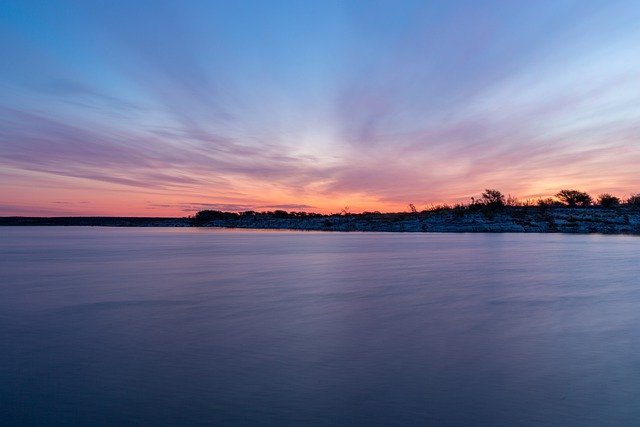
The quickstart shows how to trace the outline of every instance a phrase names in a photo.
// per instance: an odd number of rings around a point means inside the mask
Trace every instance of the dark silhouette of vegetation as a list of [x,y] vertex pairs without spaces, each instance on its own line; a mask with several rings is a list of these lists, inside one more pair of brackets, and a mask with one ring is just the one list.
[[576,190],[571,190],[563,189],[555,196],[569,207],[584,206],[589,206],[592,202],[591,196],[584,192]]
[[483,202],[486,206],[495,207],[501,207],[505,206],[505,197],[500,191],[493,189],[485,189],[482,195]]
[[195,223],[200,224],[216,220],[222,220],[231,219],[239,216],[239,213],[229,212],[225,212],[217,210],[204,210],[196,213],[193,219]]
[[562,190],[553,198],[520,201],[512,196],[505,197],[503,193],[495,189],[485,189],[481,196],[466,203],[432,205],[421,212],[411,203],[408,211],[392,213],[371,212],[351,213],[347,206],[338,213],[324,214],[301,211],[297,212],[288,212],[284,210],[262,211],[225,212],[217,210],[203,210],[188,218],[112,218],[106,217],[44,218],[12,217],[0,218],[0,225],[72,225],[117,226],[213,227],[287,229],[341,231],[437,231],[548,232],[640,234],[640,193],[633,194],[623,202],[616,196],[606,193],[599,195],[596,205],[590,207],[592,200],[588,194],[577,190]]
[[598,198],[598,204],[603,207],[608,208],[614,207],[619,205],[621,200],[617,197],[607,193],[603,193],[605,194],[600,194]]
[[508,196],[505,203],[506,206],[521,206],[523,205],[533,203],[531,202],[525,201],[527,202],[521,202],[515,197],[510,196],[512,195],[508,195]]
[[563,205],[562,203],[552,198],[547,198],[541,199],[543,198],[539,199],[538,198],[537,205],[538,207],[545,208],[561,206]]
[[522,231],[528,232],[613,233],[640,234],[640,194],[634,194],[623,203],[618,197],[607,193],[600,194],[594,205],[590,195],[582,191],[562,189],[555,197],[541,198],[537,200],[519,200],[496,189],[485,189],[480,196],[474,197],[467,203],[433,205],[420,211],[412,203],[408,203],[409,209],[403,212],[389,213],[373,212],[353,213],[346,207],[333,214],[322,214],[303,212],[289,212],[281,210],[263,212],[247,211],[239,214],[216,211],[201,211],[192,220],[195,226],[204,226],[343,231],[475,231],[511,232]]
[[[349,207],[341,208],[340,213],[330,214],[324,214],[308,212],[288,212],[284,210],[266,211],[259,212],[251,210],[238,213],[213,210],[204,210],[197,213],[191,220],[195,225],[211,224],[216,222],[248,220],[273,219],[310,219],[323,217],[330,218],[348,217],[354,220],[365,217],[382,217],[395,220],[405,216],[412,216],[417,217],[439,213],[451,213],[457,218],[462,218],[467,214],[482,213],[485,218],[493,220],[498,215],[508,215],[514,217],[523,217],[527,213],[538,213],[544,216],[555,209],[563,207],[576,208],[582,208],[589,207],[593,202],[592,197],[585,192],[571,189],[564,189],[558,192],[554,198],[549,197],[536,200],[528,200],[520,201],[511,195],[507,197],[500,191],[496,189],[485,189],[479,198],[472,197],[469,203],[446,204],[432,205],[420,212],[412,202],[408,204],[410,212],[382,213],[378,211],[358,213],[351,213]],[[619,197],[606,193],[598,195],[596,207],[611,208],[619,206],[635,206],[640,208],[640,193],[632,195],[623,203]],[[336,222],[327,219],[327,224]]]

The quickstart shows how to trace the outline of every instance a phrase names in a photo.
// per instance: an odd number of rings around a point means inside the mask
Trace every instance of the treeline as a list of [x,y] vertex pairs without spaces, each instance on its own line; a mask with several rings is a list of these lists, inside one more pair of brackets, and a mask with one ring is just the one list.
[[197,212],[193,218],[195,222],[207,222],[217,220],[224,220],[261,217],[284,218],[309,218],[330,216],[317,213],[309,213],[304,211],[292,212],[288,212],[284,210],[264,211],[259,212],[250,210],[241,212],[228,212],[216,210],[203,210],[198,212]]
[[433,205],[421,211],[417,210],[413,204],[408,204],[410,211],[384,214],[378,211],[370,212],[364,212],[360,214],[350,213],[347,207],[341,213],[329,214],[324,214],[301,211],[289,212],[285,210],[263,211],[226,212],[217,210],[203,210],[196,213],[192,220],[197,224],[220,220],[265,219],[272,218],[276,219],[293,218],[316,218],[338,216],[404,215],[446,211],[496,211],[518,207],[546,209],[556,207],[584,208],[594,206],[605,208],[613,208],[625,205],[636,207],[640,209],[640,193],[632,195],[625,200],[607,193],[601,194],[594,198],[586,192],[570,189],[564,189],[560,191],[552,198],[542,198],[535,200],[519,200],[509,195],[505,196],[501,191],[494,189],[485,189],[480,198],[471,197],[470,202],[451,205],[446,204],[440,205]]
[[[598,206],[608,208],[624,205],[628,205],[640,207],[640,193],[632,195],[625,200],[613,195],[606,193],[598,195],[595,199],[587,193],[582,191],[570,189],[565,189],[561,190],[553,197],[534,199],[520,200],[511,196],[506,196],[498,190],[494,189],[486,189],[480,198],[471,197],[470,203],[461,203],[453,205],[440,205],[432,206],[424,211],[434,211],[456,209],[470,209],[486,207],[540,207],[544,208],[551,207],[579,207]],[[409,205],[413,211],[413,204]]]

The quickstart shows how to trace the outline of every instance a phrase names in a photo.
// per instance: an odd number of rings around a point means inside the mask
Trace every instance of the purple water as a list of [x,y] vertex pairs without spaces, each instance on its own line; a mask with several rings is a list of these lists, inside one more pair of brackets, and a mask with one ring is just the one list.
[[425,425],[634,425],[640,418],[640,238],[623,236],[528,234],[419,234],[266,232],[189,229],[0,227],[0,424],[13,425]]

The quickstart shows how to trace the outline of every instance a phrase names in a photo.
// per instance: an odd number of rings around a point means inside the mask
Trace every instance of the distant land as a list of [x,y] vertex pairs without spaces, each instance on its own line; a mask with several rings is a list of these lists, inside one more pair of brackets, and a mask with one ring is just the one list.
[[93,226],[116,227],[208,227],[254,229],[278,229],[318,231],[437,232],[500,232],[640,234],[640,207],[625,204],[613,207],[591,206],[578,207],[556,206],[473,206],[441,208],[418,212],[387,213],[369,212],[358,214],[347,213],[326,215],[313,213],[277,211],[267,212],[244,212],[240,213],[204,210],[189,218],[121,217],[0,217],[0,226]]
[[94,226],[117,227],[203,227],[321,231],[400,232],[495,232],[640,234],[640,194],[631,195],[623,204],[621,199],[610,194],[600,194],[596,200],[585,192],[569,189],[561,190],[552,198],[521,202],[494,189],[486,189],[478,200],[472,197],[470,203],[464,204],[432,206],[429,210],[418,211],[413,204],[409,204],[410,212],[385,213],[377,212],[350,213],[346,207],[340,214],[325,214],[279,210],[263,212],[250,211],[238,212],[227,212],[215,210],[202,210],[191,218],[133,217],[0,217],[0,226]]

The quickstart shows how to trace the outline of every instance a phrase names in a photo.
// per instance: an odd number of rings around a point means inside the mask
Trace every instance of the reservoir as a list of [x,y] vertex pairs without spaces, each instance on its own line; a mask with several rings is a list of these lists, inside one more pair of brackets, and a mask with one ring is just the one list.
[[86,425],[443,425],[603,426],[636,424],[640,414],[640,237],[554,234],[345,233],[161,228],[47,227],[0,227],[0,424],[53,426]]

